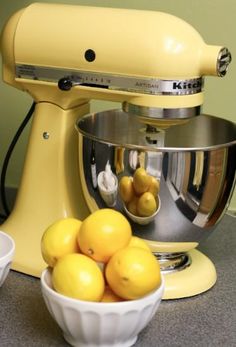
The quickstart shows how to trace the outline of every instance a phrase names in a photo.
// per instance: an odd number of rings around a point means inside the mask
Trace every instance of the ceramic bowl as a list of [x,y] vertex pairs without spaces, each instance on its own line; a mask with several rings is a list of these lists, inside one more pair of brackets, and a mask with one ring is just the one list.
[[157,210],[151,215],[147,217],[143,217],[137,216],[133,214],[129,211],[125,205],[125,204],[123,205],[126,215],[134,222],[141,225],[146,225],[152,222],[156,217],[160,210],[161,206],[161,201],[159,196],[158,195],[158,200],[159,202]]
[[62,330],[65,339],[71,346],[90,347],[94,346],[101,347],[121,347],[132,346],[135,342],[141,330],[145,328],[155,314],[160,304],[164,290],[164,280],[162,280],[161,286],[150,294],[138,300],[110,303],[103,303],[83,301],[67,297],[58,293],[53,289],[51,279],[51,270],[48,268],[42,272],[41,279],[41,285],[43,297],[50,313]]
[[13,239],[7,234],[1,231],[0,232],[0,287],[1,287],[6,279],[8,274],[10,270],[11,263],[14,256],[15,250],[15,243]]

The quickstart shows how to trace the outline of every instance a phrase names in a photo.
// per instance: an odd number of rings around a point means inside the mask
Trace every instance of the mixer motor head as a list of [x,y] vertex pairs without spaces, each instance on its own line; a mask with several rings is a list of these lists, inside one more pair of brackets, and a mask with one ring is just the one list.
[[122,102],[124,111],[143,117],[151,122],[157,120],[171,121],[189,118],[200,114],[200,109],[203,102],[203,84],[205,75],[224,76],[232,57],[228,50],[221,46],[207,45],[197,31],[186,22],[172,15],[160,12],[135,10],[35,3],[16,13],[8,22],[2,35],[3,69],[3,78],[7,82],[30,93],[36,101],[47,101],[55,103],[64,108],[71,107],[90,99],[98,99]]

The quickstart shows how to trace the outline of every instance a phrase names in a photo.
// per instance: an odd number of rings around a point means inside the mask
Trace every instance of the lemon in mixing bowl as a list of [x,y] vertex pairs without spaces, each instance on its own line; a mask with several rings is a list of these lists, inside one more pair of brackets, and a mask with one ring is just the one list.
[[134,198],[134,193],[133,182],[132,178],[127,176],[124,176],[120,179],[119,184],[119,193],[123,202],[126,203],[127,203],[132,200],[133,196]]
[[107,265],[105,271],[106,280],[111,289],[119,296],[125,299],[136,299],[141,298],[160,286],[161,282],[161,275],[159,262],[150,251],[136,247],[127,247],[118,251],[112,256]]
[[77,253],[69,254],[59,259],[53,269],[52,276],[52,283],[55,290],[59,293],[72,298],[88,301],[93,301],[97,302],[100,301],[103,295],[105,286],[104,283],[104,278],[100,268],[95,261],[85,255]]
[[78,234],[82,223],[80,220],[73,218],[65,218],[57,221],[48,227],[43,234],[41,241],[41,250],[42,256],[44,260],[49,266],[53,267],[56,263],[58,259],[67,254],[77,252],[79,251],[77,240]]
[[151,216],[157,209],[157,202],[155,198],[152,193],[148,192],[146,192],[142,194],[138,200],[137,205],[137,211],[139,216],[146,217]]
[[138,198],[139,197],[135,196],[130,200],[132,201],[129,201],[127,205],[126,204],[128,210],[131,214],[136,215],[138,214],[137,210],[137,206]]
[[144,168],[140,167],[135,172],[133,178],[133,184],[135,192],[139,195],[147,191],[150,185],[151,181],[151,176],[147,174],[146,170]]
[[153,194],[155,198],[157,196],[160,190],[160,181],[154,177],[153,176],[149,176],[151,177],[150,179],[150,183],[149,187],[147,191]]
[[78,240],[79,246],[82,252],[97,261],[100,262],[106,263],[113,254],[118,250],[127,246],[132,236],[132,232],[130,224],[123,214],[115,210],[107,208],[103,208],[96,211],[91,214],[82,222],[79,234],[78,235]]

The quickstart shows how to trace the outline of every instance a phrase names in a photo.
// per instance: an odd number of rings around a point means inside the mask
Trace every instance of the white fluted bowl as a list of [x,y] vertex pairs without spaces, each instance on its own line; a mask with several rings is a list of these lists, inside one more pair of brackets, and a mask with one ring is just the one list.
[[102,303],[83,301],[67,297],[58,293],[52,288],[51,273],[49,269],[45,269],[42,273],[41,278],[41,285],[43,297],[50,313],[62,330],[65,340],[73,346],[88,347],[118,347],[132,346],[137,339],[138,335],[148,324],[156,312],[163,296],[164,288],[164,281],[163,279],[160,287],[150,294],[138,300],[110,303]]
[[2,286],[8,275],[10,270],[11,264],[15,251],[15,243],[14,241],[9,235],[2,231],[0,231],[0,287]]

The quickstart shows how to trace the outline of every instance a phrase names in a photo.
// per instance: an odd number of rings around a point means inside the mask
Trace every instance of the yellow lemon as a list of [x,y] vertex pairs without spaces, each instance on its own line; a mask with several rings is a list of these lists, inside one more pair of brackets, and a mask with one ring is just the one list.
[[138,198],[139,197],[135,196],[128,202],[127,206],[126,206],[129,212],[134,215],[137,215],[137,204]]
[[123,299],[116,295],[111,289],[108,285],[106,285],[101,301],[102,302],[118,302],[123,301]]
[[48,227],[43,234],[41,241],[41,250],[42,256],[44,260],[49,266],[53,267],[56,263],[59,258],[67,254],[77,252],[79,251],[79,249],[77,241],[77,237],[82,223],[80,220],[73,218],[65,218],[57,221]]
[[140,197],[137,202],[137,211],[139,216],[146,217],[151,216],[157,209],[157,202],[155,198],[152,193],[148,192],[144,192]]
[[85,219],[82,223],[78,236],[78,240],[79,246],[82,252],[97,261],[100,262],[106,263],[113,254],[118,250],[127,246],[132,236],[132,232],[130,224],[123,214],[117,211],[112,209],[104,208],[105,209],[100,209],[94,212]]
[[52,276],[52,283],[55,290],[59,293],[72,298],[88,301],[100,301],[103,295],[105,286],[104,283],[104,278],[102,273],[99,267],[95,261],[85,255],[77,253],[72,253],[74,254],[69,254],[59,259],[53,269]]
[[132,200],[132,199],[134,195],[133,181],[131,177],[125,176],[123,176],[120,181],[119,184],[119,193],[123,202],[126,203],[127,203]]
[[156,177],[151,176],[149,177],[151,177],[150,182],[150,183],[149,187],[147,191],[153,194],[155,198],[158,194],[160,189],[160,181],[155,178]]
[[141,298],[160,286],[161,280],[160,266],[158,261],[150,251],[137,247],[126,247],[116,252],[111,258],[106,267],[105,273],[108,284],[117,295],[125,299],[136,299]]
[[135,172],[133,178],[133,184],[135,192],[139,195],[147,191],[150,185],[151,181],[151,176],[147,174],[147,173],[145,169],[140,167]]
[[148,246],[147,242],[139,237],[135,236],[132,236],[130,241],[128,245],[128,247],[138,247],[146,250],[151,251],[150,247]]

